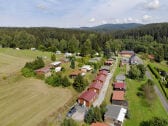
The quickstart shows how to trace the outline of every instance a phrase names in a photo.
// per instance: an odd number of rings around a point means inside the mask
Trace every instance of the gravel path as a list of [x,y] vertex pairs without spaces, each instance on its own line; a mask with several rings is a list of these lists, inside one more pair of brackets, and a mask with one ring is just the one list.
[[[168,102],[167,101],[160,91],[156,85],[154,85],[154,89],[160,100],[163,106],[168,113]],[[152,78],[151,75],[149,71],[146,71],[146,74],[147,78],[148,78],[152,80],[154,79]]]

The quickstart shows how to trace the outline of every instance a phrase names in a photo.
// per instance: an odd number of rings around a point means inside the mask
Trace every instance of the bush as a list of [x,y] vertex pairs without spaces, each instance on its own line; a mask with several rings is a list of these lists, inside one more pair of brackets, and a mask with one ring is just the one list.
[[159,74],[151,64],[148,64],[148,67],[150,70],[154,75],[157,79],[160,79],[160,75]]
[[79,92],[81,92],[85,89],[88,84],[87,80],[86,80],[80,75],[78,75],[75,79],[73,85],[74,89]]
[[46,78],[45,81],[46,83],[54,87],[63,86],[63,87],[67,87],[71,85],[70,81],[69,80],[66,76],[64,77],[63,77],[59,74],[52,74],[52,75]]
[[34,70],[33,70],[29,68],[24,67],[24,69],[23,67],[21,71],[23,76],[26,77],[34,77],[35,75],[35,74]]

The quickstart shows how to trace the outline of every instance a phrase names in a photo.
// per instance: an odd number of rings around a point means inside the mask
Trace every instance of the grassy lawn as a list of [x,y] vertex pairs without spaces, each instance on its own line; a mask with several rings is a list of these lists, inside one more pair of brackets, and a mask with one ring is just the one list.
[[135,94],[138,92],[138,88],[142,86],[141,85],[145,83],[145,81],[137,81],[129,79],[127,79],[126,82],[127,82],[127,86],[126,97],[129,103],[129,108],[131,116],[131,118],[130,119],[125,121],[124,125],[127,126],[137,126],[141,123],[140,122],[151,119],[154,116],[162,117],[168,119],[168,116],[161,104],[161,103],[157,96],[156,99],[151,107],[147,107],[141,103],[143,103],[143,102],[142,98],[139,97]]
[[0,83],[0,112],[1,110],[0,117],[0,125],[5,126],[35,126],[45,118],[51,114],[52,113],[56,111],[65,104],[68,100],[72,98],[72,94],[70,90],[68,89],[59,88],[59,87],[55,88],[51,87],[46,84],[44,84],[44,81],[30,78],[28,79],[23,78],[25,77],[19,77],[15,78],[15,77],[11,79],[9,79],[4,81]]
[[[51,62],[50,58],[51,54],[50,52],[33,51],[27,50],[18,50],[6,48],[1,48],[0,51],[0,113],[0,125],[5,126],[35,126],[39,123],[43,122],[44,119],[50,120],[50,125],[58,123],[52,123],[56,120],[55,118],[59,109],[63,117],[67,108],[72,104],[72,100],[74,104],[77,93],[71,87],[67,88],[55,87],[51,87],[43,82],[45,81],[32,78],[25,78],[21,76],[20,69],[24,66],[26,62],[31,61],[38,56],[47,57],[44,61],[47,64]],[[62,55],[57,55],[57,61],[64,56]],[[63,64],[67,67],[70,65]],[[7,76],[7,78],[3,77]]]

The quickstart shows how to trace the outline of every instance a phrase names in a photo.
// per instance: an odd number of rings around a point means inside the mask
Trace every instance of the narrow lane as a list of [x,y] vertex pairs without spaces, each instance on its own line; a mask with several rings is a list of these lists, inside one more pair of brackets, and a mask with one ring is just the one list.
[[[168,102],[167,101],[160,91],[156,85],[154,85],[154,89],[160,100],[162,105],[168,114]],[[153,79],[149,71],[146,71],[146,74],[147,78],[153,80]]]

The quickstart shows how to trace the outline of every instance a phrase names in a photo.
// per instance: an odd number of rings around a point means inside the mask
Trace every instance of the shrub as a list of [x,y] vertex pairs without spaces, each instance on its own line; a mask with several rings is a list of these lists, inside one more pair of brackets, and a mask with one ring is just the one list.
[[29,68],[24,67],[24,69],[23,67],[21,71],[23,76],[26,77],[31,77],[35,76],[35,74],[34,70],[33,70]]

